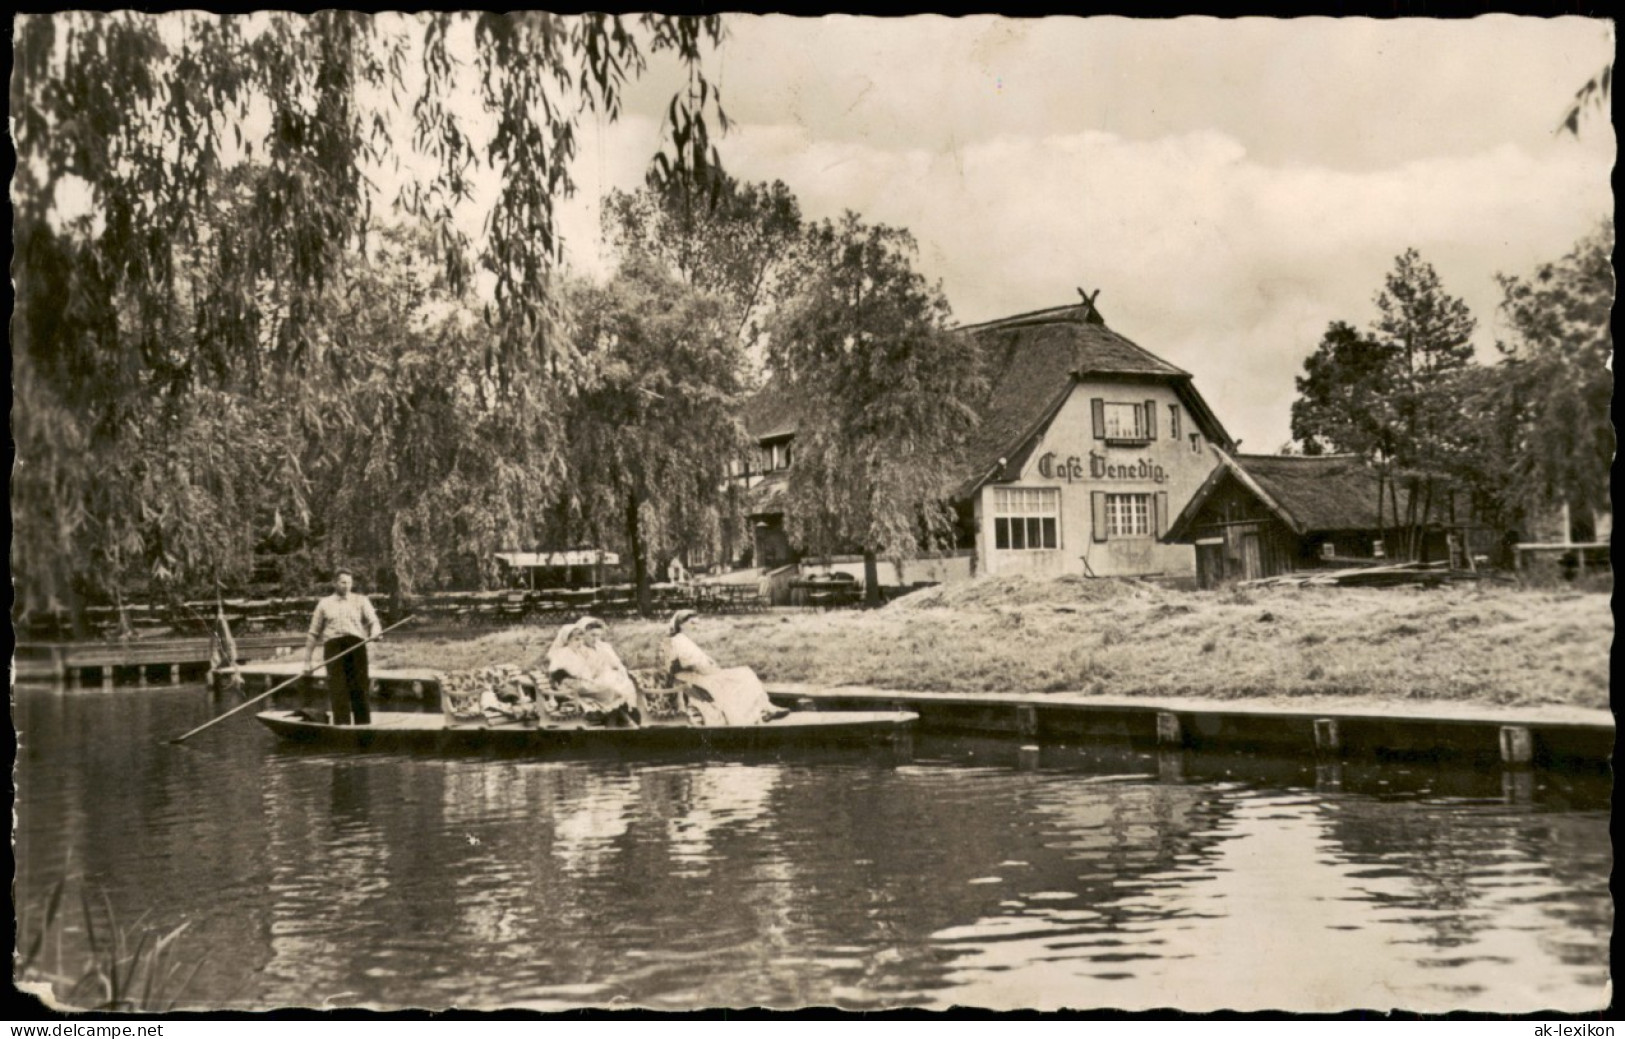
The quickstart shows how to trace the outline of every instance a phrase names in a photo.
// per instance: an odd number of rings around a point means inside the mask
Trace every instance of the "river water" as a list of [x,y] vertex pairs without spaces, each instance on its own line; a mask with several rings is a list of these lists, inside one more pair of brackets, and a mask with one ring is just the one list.
[[[131,935],[187,925],[170,952],[195,973],[181,1004],[221,1008],[341,1006],[565,1009],[580,1006],[705,1007],[1261,1009],[1586,1010],[1609,1002],[1609,778],[1306,762],[1047,745],[1035,753],[1011,741],[916,738],[912,748],[719,761],[569,762],[320,753],[281,746],[245,713],[178,746],[165,741],[231,706],[198,685],[173,688],[15,691],[17,904],[26,941],[54,883],[69,875]],[[70,973],[90,941],[74,913],[49,934],[39,961]]]

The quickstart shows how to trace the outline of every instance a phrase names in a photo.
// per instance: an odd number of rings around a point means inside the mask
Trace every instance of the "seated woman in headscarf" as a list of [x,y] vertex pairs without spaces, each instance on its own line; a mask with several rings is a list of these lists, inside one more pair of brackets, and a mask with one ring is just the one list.
[[549,652],[548,669],[553,687],[581,702],[584,711],[602,715],[606,724],[617,727],[637,727],[639,723],[637,708],[637,689],[629,673],[610,644],[606,641],[607,627],[597,618],[585,617],[561,630]]
[[772,705],[758,677],[747,667],[723,669],[685,633],[684,627],[697,616],[692,610],[681,610],[674,614],[670,623],[666,648],[667,669],[674,679],[700,690],[703,695],[692,698],[708,725],[750,725],[785,717],[790,711]]

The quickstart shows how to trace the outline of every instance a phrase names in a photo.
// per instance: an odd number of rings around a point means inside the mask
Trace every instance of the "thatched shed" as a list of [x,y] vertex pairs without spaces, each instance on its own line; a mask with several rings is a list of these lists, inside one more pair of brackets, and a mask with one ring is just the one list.
[[1418,554],[1434,559],[1450,558],[1450,528],[1467,522],[1453,489],[1433,487],[1438,501],[1411,507],[1412,481],[1387,479],[1374,467],[1352,455],[1303,456],[1231,455],[1218,449],[1219,463],[1169,528],[1167,539],[1196,545],[1198,579],[1205,588],[1231,579],[1255,579],[1304,569],[1355,565],[1393,557],[1402,527],[1416,525],[1425,510],[1429,517]]

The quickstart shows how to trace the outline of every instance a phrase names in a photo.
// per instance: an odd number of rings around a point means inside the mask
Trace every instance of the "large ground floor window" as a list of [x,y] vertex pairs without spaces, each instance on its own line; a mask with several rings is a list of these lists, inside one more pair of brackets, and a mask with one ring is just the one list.
[[1054,488],[994,488],[993,500],[995,547],[1000,550],[1035,550],[1054,549],[1058,547],[1059,491]]
[[1171,518],[1168,495],[1165,491],[1146,493],[1112,493],[1097,491],[1091,493],[1092,525],[1091,539],[1095,542],[1148,537],[1160,539],[1164,536]]
[[1151,535],[1151,494],[1106,494],[1107,537],[1112,538]]

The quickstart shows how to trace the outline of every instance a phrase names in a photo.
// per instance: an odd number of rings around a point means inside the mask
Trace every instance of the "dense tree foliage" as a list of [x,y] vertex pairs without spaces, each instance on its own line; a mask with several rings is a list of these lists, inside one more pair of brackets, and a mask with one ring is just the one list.
[[[469,393],[522,395],[570,368],[570,339],[558,334],[554,200],[569,192],[576,122],[589,109],[616,118],[625,84],[656,54],[668,51],[688,69],[687,85],[668,107],[669,150],[656,158],[654,181],[711,176],[716,161],[708,124],[725,121],[700,64],[701,49],[721,36],[718,18],[449,14],[410,16],[78,12],[20,17],[15,32],[11,108],[18,163],[13,185],[16,307],[12,323],[17,464],[12,565],[27,603],[114,592],[135,570],[192,585],[247,568],[244,549],[312,510],[315,489],[303,455],[311,441],[331,449],[334,421],[359,394],[377,394],[391,409],[430,380],[407,363],[397,385],[353,329],[345,301],[366,282],[364,249],[375,227],[374,202],[394,202],[435,230],[435,264],[447,294],[456,299],[480,277],[489,297],[484,329],[464,331],[484,370]],[[479,236],[460,232],[474,164],[489,165],[501,181]],[[403,559],[415,536],[339,524],[340,545]],[[502,425],[476,407],[460,432],[482,441]],[[388,171],[402,179],[398,198],[379,200],[371,181]],[[356,425],[388,417],[355,412]]]
[[1437,461],[1460,409],[1455,378],[1473,363],[1472,334],[1477,324],[1463,301],[1446,293],[1433,267],[1421,259],[1415,249],[1408,249],[1397,260],[1376,300],[1379,315],[1371,330],[1391,353],[1393,418],[1399,435],[1394,442],[1392,459],[1403,467],[1424,468]]
[[[1292,432],[1306,454],[1348,450],[1376,462],[1387,476],[1382,497],[1383,523],[1412,535],[1397,548],[1415,550],[1419,529],[1438,520],[1435,480],[1443,478],[1470,491],[1479,519],[1516,530],[1532,515],[1563,505],[1606,512],[1615,439],[1609,413],[1613,389],[1609,319],[1614,293],[1611,228],[1603,224],[1560,261],[1542,265],[1529,277],[1502,276],[1502,316],[1508,336],[1498,343],[1500,362],[1486,367],[1475,363],[1469,339],[1475,324],[1464,304],[1444,293],[1433,270],[1410,251],[1401,256],[1376,300],[1380,316],[1368,335],[1335,321],[1305,364],[1292,408]],[[1408,489],[1409,514],[1400,516],[1392,490],[1399,485]]]
[[1291,431],[1305,454],[1354,453],[1366,457],[1392,454],[1395,448],[1395,432],[1390,397],[1396,348],[1361,332],[1344,321],[1331,322],[1315,352],[1304,361],[1304,374],[1295,379],[1298,396],[1291,405]]
[[914,269],[915,244],[907,231],[863,223],[849,212],[838,223],[825,222],[808,228],[803,245],[807,259],[799,293],[785,305],[771,329],[767,359],[785,394],[807,403],[795,436],[796,464],[790,469],[785,509],[793,539],[817,554],[860,548],[865,556],[868,595],[877,602],[876,558],[905,559],[952,536],[953,512],[942,503],[949,489],[944,484],[978,419],[974,405],[986,382],[975,339],[947,331],[949,309],[939,287],[930,284]]
[[[1411,248],[1399,256],[1374,301],[1379,315],[1365,336],[1344,322],[1333,322],[1296,381],[1299,396],[1292,406],[1292,432],[1309,454],[1328,450],[1354,452],[1376,463],[1383,474],[1377,507],[1385,524],[1403,532],[1400,553],[1413,554],[1426,543],[1419,535],[1432,518],[1436,477],[1445,471],[1462,448],[1464,396],[1473,359],[1471,337],[1476,323],[1463,301],[1446,293],[1435,270]],[[1400,516],[1398,487],[1406,486],[1407,514]]]
[[1501,308],[1509,336],[1498,344],[1503,354],[1499,414],[1512,435],[1510,460],[1515,492],[1526,507],[1547,508],[1565,502],[1576,508],[1609,511],[1609,475],[1617,444],[1609,411],[1614,387],[1610,317],[1615,288],[1612,264],[1613,236],[1611,226],[1603,223],[1560,260],[1540,265],[1531,277],[1501,276],[1504,297]]
[[641,256],[692,288],[713,295],[724,305],[728,322],[746,348],[759,347],[767,320],[791,289],[800,266],[799,248],[802,229],[799,202],[783,183],[741,183],[719,171],[704,179],[686,175],[633,193],[613,191],[604,203],[604,235],[621,256]]
[[1332,323],[1296,381],[1299,396],[1292,406],[1292,432],[1309,454],[1330,451],[1351,452],[1412,468],[1425,466],[1440,451],[1440,444],[1458,410],[1454,389],[1454,378],[1472,364],[1474,320],[1462,301],[1445,293],[1435,271],[1412,249],[1398,257],[1375,301],[1379,316],[1365,335],[1343,321]]
[[568,384],[562,379],[503,380],[489,347],[493,334],[465,300],[451,295],[433,256],[433,232],[422,227],[385,233],[345,275],[343,292],[330,301],[342,362],[312,375],[305,383],[325,404],[319,413],[306,413],[303,466],[313,490],[306,515],[324,533],[321,564],[347,559],[370,561],[381,584],[403,593],[490,578],[496,551],[530,542],[569,469],[559,445]]
[[607,286],[580,286],[573,298],[583,382],[568,412],[566,438],[574,473],[569,506],[577,525],[606,543],[624,545],[642,613],[650,610],[650,573],[652,562],[690,547],[715,546],[726,503],[727,463],[742,451],[744,440],[738,417],[745,384],[745,359],[726,305],[715,295],[690,287],[638,254],[630,257]]

